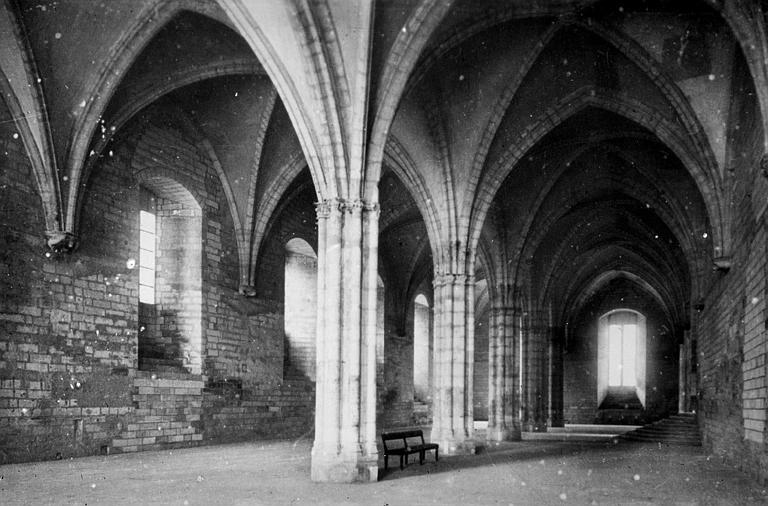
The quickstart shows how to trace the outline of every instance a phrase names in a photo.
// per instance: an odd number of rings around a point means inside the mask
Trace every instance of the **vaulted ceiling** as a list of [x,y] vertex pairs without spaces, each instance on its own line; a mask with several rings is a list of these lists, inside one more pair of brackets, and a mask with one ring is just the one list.
[[[255,265],[273,213],[300,173],[308,167],[317,198],[353,196],[355,186],[366,188],[360,195],[380,202],[381,262],[387,283],[407,300],[435,271],[470,272],[487,281],[492,299],[506,303],[523,291],[537,304],[548,304],[564,321],[616,283],[628,283],[658,303],[673,325],[684,325],[689,304],[700,295],[712,273],[712,261],[728,265],[733,177],[755,168],[766,135],[762,126],[764,70],[758,64],[763,46],[753,44],[765,28],[742,29],[758,15],[738,2],[635,0],[618,3],[606,0],[511,1],[485,0],[364,2],[353,9],[344,1],[319,2],[307,10],[278,3],[124,0],[99,3],[26,1],[2,3],[3,90],[35,166],[52,244],[77,231],[82,189],[130,120],[160,104],[174,103],[183,123],[198,134],[216,166],[236,228],[242,286],[254,285]],[[311,42],[312,20],[318,20],[320,43],[337,40],[338,48],[322,66],[296,49]],[[324,89],[339,95],[332,104]],[[369,33],[368,47],[357,40]]]

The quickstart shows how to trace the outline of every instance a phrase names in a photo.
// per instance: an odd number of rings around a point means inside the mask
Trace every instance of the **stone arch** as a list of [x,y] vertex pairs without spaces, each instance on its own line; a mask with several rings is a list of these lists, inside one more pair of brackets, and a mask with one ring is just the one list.
[[[246,39],[277,89],[299,139],[320,201],[341,196],[334,174],[326,174],[324,167],[335,159],[333,154],[328,154],[329,148],[317,137],[322,133],[313,131],[311,116],[316,111],[309,111],[303,101],[300,93],[280,55],[251,13],[244,0],[223,1],[217,2],[228,15],[241,35]],[[312,37],[306,35],[307,26],[302,26],[302,34],[307,37],[301,50],[308,66],[314,69],[308,76],[317,77],[321,71],[325,80],[322,85],[328,86],[331,81],[328,67],[322,63],[323,57],[312,55],[310,45],[325,57],[323,50],[317,47],[318,42],[316,31]],[[299,13],[299,8],[292,6],[290,15],[299,23],[307,23],[304,12]],[[332,117],[337,115],[328,109],[326,100],[322,102],[324,111],[332,113]],[[316,83],[315,91],[325,90],[320,83]],[[333,129],[338,131],[338,123]],[[331,130],[324,133],[330,136]],[[313,24],[313,29],[319,28]]]
[[565,27],[574,26],[596,35],[616,49],[640,69],[655,85],[676,111],[690,137],[695,142],[695,158],[708,173],[718,175],[716,162],[707,138],[699,121],[690,104],[681,91],[664,72],[656,61],[638,44],[625,35],[610,29],[593,20],[588,23],[565,20],[555,23],[543,33],[533,52],[529,53],[514,80],[509,83],[493,108],[495,112],[486,125],[480,146],[473,160],[470,187],[475,188],[482,175],[482,168],[499,126],[510,104],[526,76],[550,41]]
[[254,287],[256,272],[256,260],[260,252],[262,243],[267,234],[270,221],[289,187],[299,175],[303,169],[307,168],[307,164],[302,154],[298,153],[283,165],[279,172],[279,176],[270,185],[264,193],[265,199],[261,201],[254,213],[255,218],[252,224],[253,228],[247,256],[247,262],[249,266],[246,285]]
[[411,190],[411,195],[425,223],[433,259],[441,258],[443,248],[440,240],[442,227],[439,212],[435,205],[430,191],[416,167],[415,163],[401,143],[391,133],[387,140],[384,162],[390,167],[404,185]]
[[[90,172],[101,154],[120,129],[141,111],[163,96],[167,95],[180,88],[211,78],[236,75],[255,75],[259,73],[261,67],[253,62],[241,61],[239,62],[216,62],[200,68],[194,68],[182,73],[178,73],[168,80],[162,82],[159,86],[155,85],[137,95],[117,112],[111,122],[110,128],[104,134],[93,146],[92,153],[84,162],[81,178],[87,180]],[[67,219],[69,223],[73,223],[77,220],[75,214],[68,214]],[[68,213],[74,213],[79,204],[68,207]]]
[[[570,244],[576,243],[575,238],[582,233],[583,226],[576,226],[563,239],[553,255],[550,264],[551,269],[545,276],[543,284],[544,289],[538,293],[538,303],[543,304],[547,294],[551,294],[553,279],[553,271],[558,263],[565,258]],[[613,210],[614,205],[604,202],[597,202],[585,209],[583,223],[589,223],[603,214],[604,209]],[[636,247],[631,250],[626,250],[625,254],[630,258],[637,257],[641,263],[646,264],[646,255],[656,252],[647,248],[638,251]],[[667,268],[670,273],[676,272],[673,256],[669,255],[654,258],[663,266]],[[667,302],[671,305],[674,299],[685,300],[685,286],[675,282],[674,286],[678,289],[677,293],[670,294]],[[628,242],[634,242],[635,236],[627,231],[617,234]],[[647,235],[652,233],[652,230],[641,223],[639,229]],[[531,241],[534,245],[538,244],[545,234],[540,232],[535,241]],[[656,270],[649,267],[647,277]],[[690,274],[686,272],[683,281],[685,281]],[[657,280],[657,285],[662,286],[662,280]],[[543,225],[541,229],[548,229],[549,225]],[[552,218],[550,222],[554,223],[557,218]]]
[[[86,84],[84,95],[92,99],[87,100],[82,114],[78,116],[71,140],[67,164],[70,182],[66,214],[68,219],[76,220],[80,181],[87,177],[84,173],[87,154],[93,135],[112,96],[135,59],[158,32],[179,13],[183,11],[191,11],[211,18],[231,26],[215,4],[202,4],[193,0],[173,0],[165,2],[158,2],[144,9],[131,27],[127,29],[100,68]],[[70,230],[73,224],[67,223],[66,227]]]
[[763,121],[764,149],[768,152],[768,65],[765,61],[768,57],[768,33],[766,29],[765,17],[767,13],[765,3],[756,2],[736,2],[713,0],[701,0],[720,14],[728,25],[741,50],[750,72],[753,83],[758,99],[759,106]]
[[470,224],[470,245],[476,244],[491,203],[501,185],[516,163],[548,133],[570,117],[590,106],[604,109],[625,117],[653,132],[681,161],[692,176],[701,194],[707,209],[713,237],[713,257],[717,258],[725,255],[729,250],[726,216],[718,176],[709,172],[699,163],[695,154],[691,153],[685,142],[685,135],[676,127],[654,110],[647,106],[627,99],[609,91],[591,86],[586,86],[563,98],[542,114],[520,135],[520,142],[510,145],[496,162],[487,169],[476,193],[484,197],[475,201]]
[[52,248],[72,249],[74,242],[65,232],[63,213],[56,158],[52,143],[47,110],[45,100],[34,58],[18,14],[12,3],[6,2],[0,6],[0,40],[5,47],[0,62],[0,107],[4,104],[8,109],[11,119],[17,130],[15,137],[20,138],[28,157],[41,201],[48,245]]
[[202,216],[202,208],[198,200],[187,187],[176,180],[177,175],[166,169],[161,167],[149,169],[144,169],[137,172],[136,176],[141,186],[146,187],[159,197],[177,202],[191,210],[194,215],[198,216]]
[[378,183],[388,144],[387,138],[399,103],[403,95],[409,78],[429,38],[451,7],[453,0],[446,1],[424,0],[414,9],[414,14],[409,18],[407,26],[400,30],[388,56],[378,87],[378,91],[374,105],[373,122],[368,150],[369,158],[364,179],[365,183],[363,191],[365,196],[376,195],[375,187]]
[[602,287],[614,280],[621,278],[629,280],[651,296],[667,313],[668,318],[673,321],[665,304],[664,297],[647,281],[635,273],[624,270],[609,270],[593,278],[580,292],[579,296],[574,298],[568,303],[564,307],[563,315],[573,314],[578,312],[587,303],[589,298]]

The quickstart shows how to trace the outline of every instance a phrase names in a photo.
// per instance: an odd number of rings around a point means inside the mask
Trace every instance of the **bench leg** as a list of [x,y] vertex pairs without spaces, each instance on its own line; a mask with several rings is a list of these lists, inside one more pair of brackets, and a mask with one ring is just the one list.
[[425,450],[423,450],[419,452],[419,455],[420,465],[422,465],[424,464],[425,456]]
[[435,461],[437,462],[439,460],[438,455],[438,449],[435,449]]
[[400,469],[402,470],[404,467],[403,462],[405,456],[406,462],[407,465],[407,455],[400,454]]
[[384,457],[385,466],[385,470],[387,469],[388,465],[388,455],[385,454]]

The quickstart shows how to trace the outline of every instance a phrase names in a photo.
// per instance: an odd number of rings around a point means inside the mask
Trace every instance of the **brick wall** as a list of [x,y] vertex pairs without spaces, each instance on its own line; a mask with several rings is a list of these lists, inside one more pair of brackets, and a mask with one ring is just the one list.
[[[114,226],[131,205],[122,191],[110,191],[92,201],[91,215],[102,215],[102,220],[83,219],[84,237],[98,235],[103,239],[99,248],[84,246],[78,256],[57,258],[46,251],[40,201],[21,141],[13,136],[13,123],[4,109],[0,109],[0,207],[0,378],[0,462],[58,458],[98,453],[119,431],[119,423],[131,408],[129,371],[136,365],[136,317],[132,302],[137,296],[137,288],[126,262],[125,246],[131,239],[130,231]],[[102,184],[117,187],[126,182],[126,177],[118,173],[102,180]],[[125,164],[126,151],[118,151],[106,164]]]
[[[715,273],[703,299],[703,308],[693,315],[691,337],[697,340],[699,393],[698,406],[705,447],[742,470],[763,480],[768,479],[768,456],[765,443],[766,387],[766,326],[765,299],[768,294],[766,283],[766,197],[768,193],[768,181],[761,173],[759,162],[764,150],[762,143],[763,129],[755,98],[755,91],[745,78],[734,82],[730,114],[731,120],[730,143],[726,164],[731,170],[732,265],[729,271]],[[746,76],[744,61],[737,57],[735,76]]]
[[[0,114],[0,323],[0,463],[156,448],[253,437],[292,437],[312,430],[315,388],[303,378],[283,374],[283,331],[282,304],[273,299],[247,299],[237,293],[238,278],[237,251],[232,221],[219,180],[205,152],[197,148],[196,140],[172,125],[167,116],[129,127],[122,141],[113,145],[88,182],[79,229],[79,247],[71,254],[46,254],[40,201],[21,140],[13,138],[13,123],[4,109]],[[138,272],[130,261],[138,257],[139,179],[134,175],[140,171],[161,171],[163,177],[174,179],[190,192],[201,206],[201,273],[198,299],[175,286],[178,299],[200,305],[198,334],[202,375],[167,371],[152,373],[138,371]],[[186,333],[195,332],[182,318],[167,323]],[[237,385],[238,395],[221,385]],[[170,258],[176,254],[170,246],[166,252]]]
[[153,373],[141,371],[133,378],[132,397],[133,408],[129,409],[118,425],[121,433],[110,442],[109,452],[121,453],[182,447],[195,445],[204,439],[200,429],[201,407],[203,381],[200,376],[165,372],[162,378]]

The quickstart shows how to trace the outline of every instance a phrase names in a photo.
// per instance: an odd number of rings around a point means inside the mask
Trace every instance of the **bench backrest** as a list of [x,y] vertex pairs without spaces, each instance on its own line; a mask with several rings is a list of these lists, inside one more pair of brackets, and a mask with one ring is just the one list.
[[[413,430],[383,433],[381,435],[383,445],[385,450],[392,448],[400,448],[408,446],[407,440],[410,438],[419,438],[419,443],[424,445],[423,431],[419,429],[420,430]],[[390,443],[388,446],[388,442],[400,442],[400,444],[394,443],[396,444]]]

